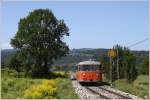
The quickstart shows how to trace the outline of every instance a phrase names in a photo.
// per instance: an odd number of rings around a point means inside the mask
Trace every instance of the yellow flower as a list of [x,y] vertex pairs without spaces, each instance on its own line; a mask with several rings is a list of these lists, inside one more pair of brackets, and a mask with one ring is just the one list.
[[25,91],[24,98],[34,98],[32,99],[40,98],[41,99],[46,98],[50,98],[50,99],[54,98],[54,97],[56,94],[57,89],[56,86],[56,82],[53,80],[43,80],[42,84],[37,85],[33,85],[31,88]]

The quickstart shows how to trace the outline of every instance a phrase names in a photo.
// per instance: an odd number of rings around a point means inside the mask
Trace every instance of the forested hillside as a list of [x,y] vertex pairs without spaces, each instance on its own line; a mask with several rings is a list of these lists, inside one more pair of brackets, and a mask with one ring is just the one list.
[[16,50],[12,49],[3,49],[5,50],[1,50],[1,62],[2,68],[5,63],[6,65],[6,63],[12,55],[16,53]]
[[[83,48],[81,49],[74,49],[70,50],[69,54],[67,56],[63,57],[60,59],[54,62],[54,65],[63,65],[74,64],[81,61],[92,59],[99,60],[103,55],[107,55],[108,49],[101,48],[97,49]],[[2,50],[1,53],[1,58],[2,66],[4,63],[5,65],[8,59],[9,61],[9,58],[17,51],[13,49],[4,49],[6,50]],[[147,55],[148,57],[149,53],[148,51],[132,51],[136,58],[137,65],[143,60],[146,55]]]

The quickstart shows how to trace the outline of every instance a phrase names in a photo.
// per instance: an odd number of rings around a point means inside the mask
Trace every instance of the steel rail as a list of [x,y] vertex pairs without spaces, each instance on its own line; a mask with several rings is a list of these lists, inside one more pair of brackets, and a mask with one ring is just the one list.
[[93,93],[96,94],[105,99],[110,99],[110,98],[99,93],[93,90],[88,87],[85,88],[89,90]]
[[119,96],[123,98],[124,99],[133,99],[131,97],[125,96],[119,93],[109,90],[106,89],[101,87],[97,87],[101,89],[109,92]]

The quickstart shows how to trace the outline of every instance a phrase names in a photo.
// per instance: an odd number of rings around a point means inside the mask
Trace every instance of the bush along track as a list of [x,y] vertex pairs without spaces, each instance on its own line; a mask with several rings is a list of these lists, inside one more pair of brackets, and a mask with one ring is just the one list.
[[25,91],[24,96],[23,98],[30,99],[78,99],[78,97],[75,93],[74,89],[71,84],[71,81],[68,79],[60,78],[56,78],[58,79],[44,80],[43,80],[41,84],[37,85],[33,85],[33,86]]
[[23,75],[12,70],[5,69],[3,70],[2,71],[2,99],[78,99],[78,96],[75,94],[74,89],[72,86],[71,82],[72,81],[67,78],[67,74],[63,72],[59,71],[58,72],[54,72],[51,74],[49,75],[54,75],[57,77],[50,79],[36,79],[28,77],[23,76]]
[[24,98],[31,99],[54,99],[56,95],[56,89],[57,91],[56,82],[53,80],[45,80],[41,83],[43,84],[35,85],[34,85],[30,88],[25,91]]

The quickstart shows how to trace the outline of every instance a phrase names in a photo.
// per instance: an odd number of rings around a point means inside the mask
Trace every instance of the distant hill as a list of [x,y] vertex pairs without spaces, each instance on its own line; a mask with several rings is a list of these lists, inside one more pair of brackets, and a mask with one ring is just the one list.
[[[101,48],[95,49],[87,48],[83,48],[81,49],[73,49],[69,51],[69,54],[65,57],[63,57],[56,61],[54,61],[54,64],[59,65],[74,63],[74,64],[81,61],[92,59],[96,59],[96,60],[102,56],[103,55],[107,55],[108,49]],[[6,50],[2,50],[1,53],[1,61],[3,65],[11,55],[12,55],[17,51],[13,49],[4,49]],[[137,62],[137,63],[141,62],[144,57],[144,56],[149,55],[149,52],[147,51],[132,51],[135,56],[136,56]]]
[[72,63],[76,63],[87,60],[91,59],[95,59],[96,60],[101,56],[105,54],[107,54],[108,50],[109,49],[102,49],[104,48],[99,49],[101,48],[97,49],[84,48],[82,49],[74,49],[70,50],[69,54],[65,57],[63,57],[60,59],[56,61],[55,60],[55,64],[65,64]]
[[1,50],[1,64],[3,65],[9,58],[10,57],[17,51],[14,49],[3,49],[5,50]]

